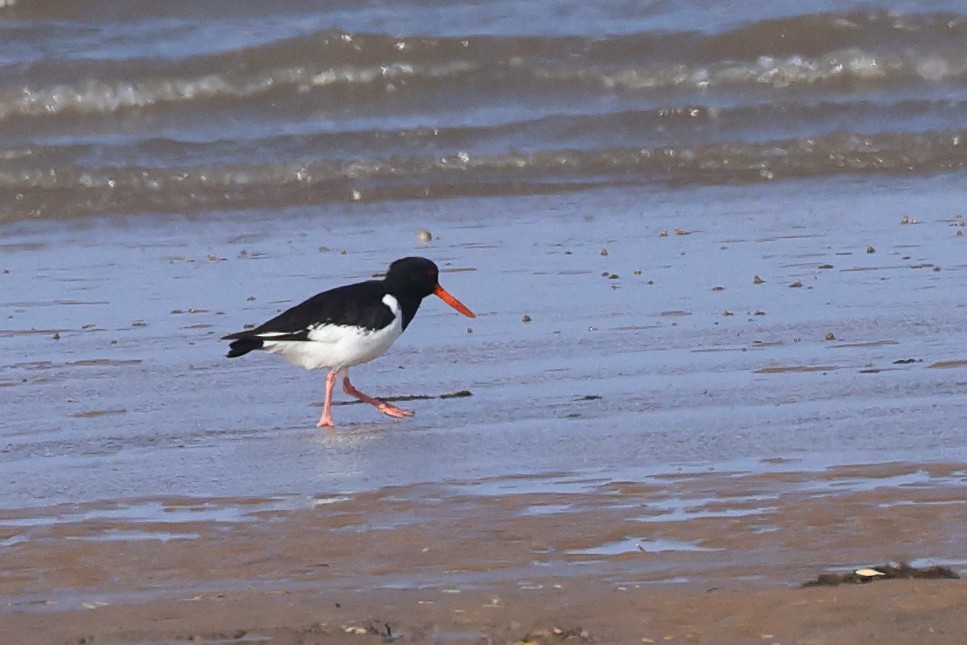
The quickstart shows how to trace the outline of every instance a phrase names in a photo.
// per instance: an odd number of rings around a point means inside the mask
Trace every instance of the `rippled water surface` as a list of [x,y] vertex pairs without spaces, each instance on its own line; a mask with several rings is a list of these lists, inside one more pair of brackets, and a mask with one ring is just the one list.
[[597,186],[745,183],[838,175],[929,175],[964,168],[967,113],[967,12],[958,0],[923,2],[673,2],[639,0],[617,4],[516,0],[492,3],[407,0],[400,2],[143,2],[7,0],[0,9],[0,219],[180,212],[409,198],[418,200],[575,191]]

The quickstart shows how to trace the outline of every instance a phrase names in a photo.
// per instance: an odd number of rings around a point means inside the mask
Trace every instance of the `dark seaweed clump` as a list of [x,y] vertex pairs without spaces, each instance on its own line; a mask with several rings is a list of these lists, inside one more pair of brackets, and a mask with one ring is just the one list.
[[920,568],[915,567],[903,562],[871,567],[871,569],[883,575],[861,575],[854,571],[843,574],[820,574],[816,579],[804,583],[802,587],[829,586],[836,586],[840,584],[858,584],[867,583],[875,580],[892,579],[959,579],[959,575],[949,567],[935,566]]

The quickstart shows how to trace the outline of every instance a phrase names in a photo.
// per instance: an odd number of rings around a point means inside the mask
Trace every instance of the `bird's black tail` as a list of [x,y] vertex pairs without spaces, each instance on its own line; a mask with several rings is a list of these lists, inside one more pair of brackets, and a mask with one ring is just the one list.
[[[242,356],[253,350],[262,348],[263,344],[263,340],[259,338],[246,337],[235,340],[230,344],[229,351],[226,356],[230,358]],[[231,336],[225,338],[230,340]]]

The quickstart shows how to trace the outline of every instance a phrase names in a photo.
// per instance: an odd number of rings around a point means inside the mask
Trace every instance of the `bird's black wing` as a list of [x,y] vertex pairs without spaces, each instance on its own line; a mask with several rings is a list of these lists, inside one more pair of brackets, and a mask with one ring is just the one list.
[[382,300],[387,294],[383,282],[374,280],[335,288],[318,294],[287,310],[256,328],[234,333],[222,338],[226,340],[241,339],[255,339],[301,341],[307,340],[309,332],[314,328],[324,325],[355,326],[370,330],[380,329],[393,322],[394,313]]

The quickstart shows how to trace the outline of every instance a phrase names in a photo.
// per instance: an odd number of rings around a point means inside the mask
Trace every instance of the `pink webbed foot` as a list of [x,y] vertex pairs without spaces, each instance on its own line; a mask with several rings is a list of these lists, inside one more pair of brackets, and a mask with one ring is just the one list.
[[371,396],[365,394],[355,388],[351,383],[347,372],[343,379],[343,388],[346,393],[377,408],[377,410],[388,416],[395,418],[401,418],[414,416],[413,412],[403,409]]
[[395,418],[414,417],[414,412],[400,408],[385,402],[381,402],[376,406],[379,411],[388,416]]

